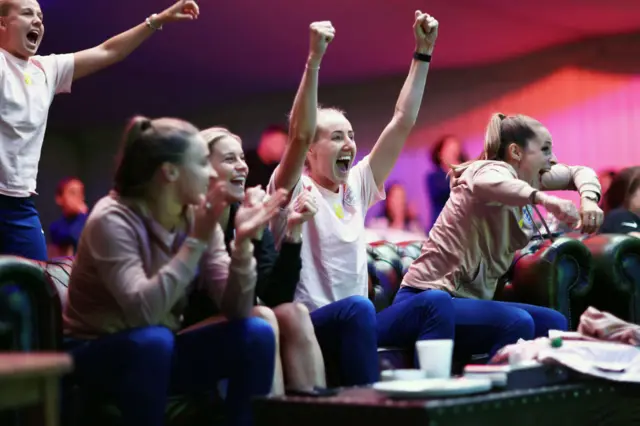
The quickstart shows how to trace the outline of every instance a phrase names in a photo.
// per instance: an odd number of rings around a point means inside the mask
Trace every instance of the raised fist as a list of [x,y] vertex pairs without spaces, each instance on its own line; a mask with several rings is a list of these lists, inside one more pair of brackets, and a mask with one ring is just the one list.
[[323,21],[319,22],[313,22],[310,26],[310,57],[320,60],[326,51],[328,44],[332,41],[335,36],[335,30],[330,21]]
[[422,12],[419,10],[415,11],[414,33],[416,41],[416,48],[419,53],[423,53],[430,54],[435,44],[438,34],[438,28],[439,24],[437,20],[430,15]]

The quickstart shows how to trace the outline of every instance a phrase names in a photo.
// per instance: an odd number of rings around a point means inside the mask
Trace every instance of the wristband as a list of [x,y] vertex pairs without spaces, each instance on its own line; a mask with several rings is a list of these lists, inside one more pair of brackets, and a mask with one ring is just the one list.
[[430,63],[431,61],[432,56],[429,54],[423,54],[418,52],[414,52],[413,57],[416,60],[424,62]]

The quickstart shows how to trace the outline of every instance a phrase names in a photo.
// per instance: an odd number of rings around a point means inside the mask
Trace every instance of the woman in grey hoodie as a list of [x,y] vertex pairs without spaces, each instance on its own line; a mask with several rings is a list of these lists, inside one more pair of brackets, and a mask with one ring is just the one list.
[[[421,255],[411,266],[394,301],[400,303],[426,290],[444,290],[453,296],[456,322],[456,350],[467,352],[486,351],[493,354],[503,345],[514,342],[520,338],[529,339],[547,334],[549,329],[567,329],[566,319],[559,312],[543,307],[492,300],[499,278],[506,273],[514,258],[516,251],[525,247],[531,236],[524,224],[526,219],[531,220],[531,205],[542,205],[559,219],[588,233],[595,232],[602,222],[603,214],[599,207],[600,185],[595,172],[591,168],[558,164],[552,150],[551,134],[541,123],[530,117],[493,114],[487,129],[484,150],[479,159],[452,167],[451,196],[423,245]],[[580,210],[571,202],[545,193],[546,190],[578,190],[582,200]]]

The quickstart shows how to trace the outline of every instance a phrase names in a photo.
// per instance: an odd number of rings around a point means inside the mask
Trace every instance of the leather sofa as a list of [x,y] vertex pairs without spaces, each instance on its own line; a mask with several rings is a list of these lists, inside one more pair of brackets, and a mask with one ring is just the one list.
[[[583,238],[559,237],[552,243],[547,240],[542,242],[535,241],[517,254],[512,267],[504,278],[495,295],[495,300],[516,301],[554,308],[566,315],[573,327],[577,326],[576,320],[587,305],[609,310],[632,322],[640,322],[640,304],[637,300],[640,289],[640,239],[623,235],[610,234]],[[0,290],[9,286],[18,286],[27,293],[35,320],[32,324],[31,341],[31,350],[59,350],[61,346],[61,309],[66,300],[66,290],[72,266],[72,259],[60,259],[44,263],[34,262],[11,256],[0,256]],[[421,242],[398,244],[380,242],[369,245],[368,250],[370,279],[369,286],[369,296],[378,310],[383,309],[391,303],[411,262],[420,255]],[[0,350],[29,350],[12,340],[11,346],[3,345]],[[0,322],[11,322],[9,315],[0,316]]]
[[[495,300],[514,301],[550,307],[562,312],[568,318],[571,329],[577,327],[579,316],[589,305],[608,310],[629,321],[636,322],[640,319],[640,302],[638,296],[640,289],[640,239],[622,235],[601,235],[588,238],[559,237],[554,241],[534,241],[517,254],[512,267],[502,280],[495,295]],[[72,266],[71,258],[41,263],[9,256],[0,256],[0,309],[0,336],[0,350],[62,350],[61,309],[66,300],[66,290]],[[368,246],[369,266],[369,295],[377,310],[383,309],[391,303],[411,262],[420,255],[421,242],[411,242],[400,244],[381,242]],[[380,348],[381,368],[410,366],[413,362],[412,348]],[[2,304],[4,290],[15,287],[22,289],[31,320],[25,322],[24,303],[8,308]]]
[[582,239],[582,243],[592,252],[593,276],[593,289],[587,294],[586,303],[613,314],[629,322],[640,324],[640,238],[631,237],[627,235],[605,235],[601,234]]
[[[527,247],[517,253],[513,265],[500,282],[493,300],[520,302],[553,308],[564,314],[572,325],[577,326],[575,320],[586,308],[584,298],[591,288],[591,254],[585,245],[573,238],[558,238],[554,242],[533,240]],[[371,276],[369,295],[378,310],[383,309],[391,303],[411,262],[420,255],[421,242],[412,242],[396,245],[386,242],[371,244],[368,250]]]

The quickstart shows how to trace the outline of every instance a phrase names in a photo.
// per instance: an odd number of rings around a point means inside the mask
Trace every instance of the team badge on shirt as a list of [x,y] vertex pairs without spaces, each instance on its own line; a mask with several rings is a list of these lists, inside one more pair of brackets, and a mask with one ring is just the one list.
[[337,217],[341,219],[344,219],[345,215],[344,214],[344,210],[342,204],[338,203],[334,203],[334,211]]
[[32,78],[30,74],[26,73],[24,73],[24,81],[26,85],[31,85],[32,83]]
[[343,201],[345,205],[350,206],[354,206],[356,203],[355,196],[349,185],[345,185],[344,188],[344,192]]

